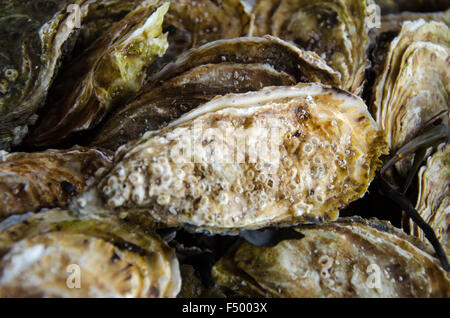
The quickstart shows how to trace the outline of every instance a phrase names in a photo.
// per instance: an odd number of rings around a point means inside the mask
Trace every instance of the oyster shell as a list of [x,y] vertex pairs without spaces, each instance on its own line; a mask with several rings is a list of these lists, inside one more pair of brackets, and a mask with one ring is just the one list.
[[[9,150],[11,146],[19,144],[28,131],[28,125],[36,120],[34,115],[46,96],[48,89],[59,66],[60,61],[66,49],[70,47],[75,33],[75,25],[72,21],[74,17],[67,9],[67,4],[72,1],[0,1],[0,8],[0,136],[0,149]],[[86,1],[78,1],[82,7]]]
[[[435,154],[428,158],[427,164],[419,170],[418,177],[418,196],[417,203],[415,208],[424,220],[432,227],[441,243],[450,251],[450,243],[447,236],[449,227],[450,203],[450,144],[444,144]],[[417,236],[423,240],[426,240],[423,233],[417,225],[411,222],[410,226],[412,234]]]
[[161,128],[174,119],[219,95],[224,95],[228,93],[240,93],[258,90],[267,86],[286,86],[293,85],[299,82],[318,82],[335,86],[340,86],[339,74],[333,71],[323,60],[313,53],[300,50],[286,42],[270,36],[262,38],[239,38],[228,40],[221,40],[209,43],[199,48],[188,51],[151,78],[150,83],[160,83],[125,107],[114,113],[98,131],[91,145],[115,150],[120,146],[134,139],[141,137],[144,132]]
[[332,223],[317,225],[303,225],[295,229],[306,236],[300,240],[284,241],[274,247],[257,247],[244,243],[234,248],[213,267],[212,274],[218,284],[229,288],[242,295],[262,297],[450,297],[450,281],[438,261],[428,254],[429,248],[412,236],[408,236],[393,227],[389,223],[376,220],[367,220],[357,217],[341,219]]
[[[423,124],[441,111],[446,110],[449,104],[450,76],[449,65],[450,35],[449,28],[443,23],[419,20],[411,22],[405,22],[398,36],[391,41],[385,53],[381,53],[381,64],[376,67],[380,71],[376,76],[375,84],[372,90],[372,113],[380,126],[385,132],[392,152],[398,150],[412,136],[417,133]],[[401,174],[405,174],[410,164],[404,159],[398,167]]]
[[[15,225],[11,225],[0,233],[0,297],[176,297],[181,287],[181,280],[178,262],[173,250],[165,245],[157,235],[141,232],[138,228],[125,226],[106,219],[76,219],[69,212],[62,210],[52,210],[31,217]],[[79,286],[73,273],[79,273]]]
[[68,150],[51,150],[43,152],[29,153],[0,153],[0,220],[12,214],[20,214],[31,211],[35,212],[41,209],[65,205],[75,196],[85,190],[94,180],[95,173],[102,168],[105,172],[112,162],[110,156],[97,150],[79,147],[75,147]]
[[369,44],[368,28],[366,21],[369,15],[367,7],[371,2],[366,0],[323,0],[319,1],[297,0],[261,0],[256,3],[252,12],[255,16],[255,23],[251,29],[254,36],[260,36],[266,34],[270,34],[292,42],[304,49],[314,51],[326,60],[328,64],[341,74],[342,84],[341,88],[357,94],[361,93],[365,75],[365,71],[369,64],[366,54]]
[[244,94],[232,94],[217,98],[193,110],[163,129],[147,133],[142,138],[121,147],[116,153],[114,166],[110,173],[99,183],[98,190],[108,209],[135,209],[150,213],[156,220],[171,226],[184,226],[197,231],[228,232],[301,222],[316,222],[336,219],[340,208],[363,195],[372,179],[380,162],[378,158],[385,149],[385,140],[360,98],[341,90],[317,84],[300,84],[294,87],[275,87]]
[[162,34],[162,24],[169,7],[169,2],[157,7],[147,4],[136,9],[116,24],[79,56],[58,78],[57,84],[52,88],[42,117],[28,139],[28,143],[36,147],[48,146],[57,144],[75,132],[92,128],[114,107],[130,98],[141,89],[145,78],[145,68],[156,59],[164,54],[168,46],[167,34]]

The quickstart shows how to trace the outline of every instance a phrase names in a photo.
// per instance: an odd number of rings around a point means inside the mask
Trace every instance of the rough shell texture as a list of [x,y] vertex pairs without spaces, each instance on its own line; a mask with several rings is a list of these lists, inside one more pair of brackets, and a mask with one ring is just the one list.
[[[0,297],[176,297],[181,287],[181,280],[178,263],[173,250],[167,247],[157,235],[141,232],[137,229],[119,225],[110,220],[81,220],[73,218],[67,211],[53,210],[31,217],[9,227],[0,234]],[[75,288],[77,283],[76,273],[80,273],[79,288]]]
[[267,86],[287,86],[302,82],[317,82],[331,85],[339,86],[339,75],[326,65],[324,61],[312,52],[305,52],[286,42],[272,37],[268,36],[264,38],[239,38],[212,42],[187,52],[153,76],[150,82],[160,83],[122,109],[114,113],[97,132],[92,145],[115,150],[120,146],[134,139],[141,137],[145,132],[161,128],[174,119],[219,95],[224,95],[228,93],[240,93],[258,90]]
[[102,168],[105,172],[111,163],[111,158],[106,154],[94,149],[77,147],[67,150],[51,150],[43,152],[27,153],[0,153],[0,220],[12,214],[19,214],[31,211],[34,212],[44,208],[63,206],[69,202],[71,198],[85,190],[89,184],[93,183],[95,179],[95,173]]
[[31,133],[28,141],[32,146],[39,147],[54,145],[59,143],[75,132],[91,128],[98,124],[109,111],[118,105],[126,101],[141,89],[145,78],[145,68],[156,59],[164,54],[168,47],[167,34],[162,34],[162,25],[164,17],[169,7],[168,3],[158,7],[147,5],[137,8],[106,32],[65,69],[57,79],[57,83],[50,92],[42,117]]
[[[447,236],[449,227],[450,203],[450,144],[445,144],[432,156],[428,160],[426,166],[422,167],[418,174],[418,196],[417,203],[415,208],[426,222],[432,227],[441,243],[448,248],[450,248],[450,243]],[[411,223],[412,234],[419,236],[421,239],[426,240],[422,231],[415,224]]]
[[285,241],[274,247],[256,247],[246,243],[234,248],[214,266],[212,273],[217,283],[243,295],[261,297],[450,297],[450,281],[440,266],[439,262],[427,253],[428,248],[419,241],[394,228],[388,223],[375,220],[366,220],[354,217],[342,219],[332,223],[317,225],[306,225],[296,228],[306,236],[299,240]]
[[[449,104],[450,78],[450,60],[449,56],[450,48],[450,34],[449,29],[445,24],[436,22],[426,22],[422,19],[412,22],[405,22],[399,35],[392,40],[382,58],[381,63],[377,68],[379,70],[372,91],[372,113],[380,126],[385,132],[392,151],[396,151],[416,133],[425,122],[442,111],[447,109]],[[398,166],[400,173],[405,174],[409,166],[408,160],[402,160]]]
[[[66,49],[70,47],[74,33],[75,24],[71,23],[73,15],[65,9],[69,1],[0,1],[0,8],[0,143],[0,149],[9,150],[11,146],[19,144],[28,131],[28,125],[33,123],[37,119],[34,115],[44,100]],[[86,1],[80,1],[82,7]]]
[[255,21],[251,31],[253,36],[260,36],[266,34],[271,34],[292,42],[304,49],[314,51],[328,62],[331,67],[340,72],[342,79],[342,88],[357,94],[361,93],[366,69],[369,65],[366,56],[367,49],[369,45],[368,27],[366,21],[369,15],[368,6],[372,2],[365,0],[324,0],[318,1],[300,0],[261,0],[256,3],[252,12],[255,16]]
[[164,129],[148,133],[138,140],[122,147],[116,153],[114,168],[101,182],[98,188],[108,207],[116,209],[127,208],[139,209],[150,214],[159,221],[172,225],[183,225],[198,230],[205,229],[211,232],[230,232],[279,224],[292,224],[298,222],[313,222],[336,219],[340,208],[363,195],[372,179],[379,164],[379,156],[385,149],[385,141],[361,99],[344,91],[317,84],[300,84],[294,87],[275,87],[245,94],[232,94],[217,98],[185,115]]

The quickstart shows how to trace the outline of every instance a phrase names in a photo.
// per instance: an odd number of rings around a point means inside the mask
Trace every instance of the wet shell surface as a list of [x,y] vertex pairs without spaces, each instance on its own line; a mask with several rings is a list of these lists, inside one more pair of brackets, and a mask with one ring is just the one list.
[[101,36],[60,74],[56,85],[50,92],[42,116],[28,138],[27,143],[34,147],[47,147],[57,145],[64,141],[76,132],[89,129],[97,125],[110,110],[131,98],[141,89],[144,83],[146,67],[165,53],[168,47],[167,34],[162,34],[162,24],[169,7],[168,3],[158,7],[148,4],[133,11]]
[[293,85],[299,82],[316,82],[336,86],[340,86],[340,75],[334,71],[315,53],[301,50],[290,44],[277,38],[267,36],[263,38],[251,37],[245,37],[228,40],[219,40],[189,51],[151,77],[148,83],[153,83],[153,87],[122,109],[115,112],[95,134],[96,135],[91,145],[113,150],[130,141],[139,138],[147,131],[159,129],[165,126],[171,121],[177,119],[183,114],[208,101],[219,95],[224,95],[230,93],[244,93],[250,91],[255,91],[268,86],[286,86]]
[[232,94],[217,98],[185,115],[162,130],[150,132],[138,140],[122,147],[116,153],[114,167],[98,186],[99,194],[108,208],[117,210],[130,208],[142,210],[161,222],[171,225],[181,225],[198,230],[206,229],[211,232],[230,232],[273,225],[334,220],[338,215],[338,210],[364,194],[378,167],[380,154],[385,151],[385,140],[361,99],[344,91],[317,84],[300,84],[294,87],[275,87],[245,94]]
[[60,207],[66,205],[72,198],[86,190],[99,177],[107,171],[111,164],[112,158],[107,154],[95,149],[75,147],[68,150],[49,150],[44,152],[24,153],[0,153],[0,220],[12,214],[20,214],[28,212],[36,212],[43,208]]
[[141,232],[136,228],[120,225],[111,220],[76,219],[67,210],[51,210],[25,219],[9,226],[0,233],[0,297],[175,297],[181,289],[181,279],[178,262],[173,250],[165,245],[157,235]]
[[335,0],[331,1],[285,0],[262,0],[256,2],[251,12],[255,16],[253,25],[250,29],[251,35],[258,36],[269,34],[276,36],[296,44],[300,48],[313,51],[326,60],[331,67],[340,73],[342,81],[342,88],[356,94],[361,94],[366,70],[369,66],[366,54],[369,43],[369,11],[368,6],[373,2],[365,0]]
[[213,267],[213,277],[218,284],[226,287],[241,295],[256,297],[408,297],[450,297],[450,281],[438,261],[428,254],[429,248],[413,236],[409,236],[391,226],[388,222],[373,219],[369,220],[353,217],[326,224],[300,226],[295,229],[305,235],[303,239],[283,241],[274,247],[257,247],[244,243],[234,248]]
[[390,148],[394,151],[406,142],[410,136],[416,133],[422,124],[441,111],[447,109],[449,104],[450,74],[449,68],[450,34],[448,26],[439,22],[426,22],[422,20],[405,22],[398,36],[391,41],[381,72],[377,77],[373,91],[372,113],[380,126],[386,133]]

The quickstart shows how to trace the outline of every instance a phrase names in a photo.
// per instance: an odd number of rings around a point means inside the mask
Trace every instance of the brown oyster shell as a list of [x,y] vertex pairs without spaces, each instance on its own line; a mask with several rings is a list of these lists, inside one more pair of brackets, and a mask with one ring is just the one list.
[[373,2],[365,0],[337,0],[333,1],[325,0],[321,1],[295,0],[262,0],[256,2],[251,12],[255,17],[251,30],[252,36],[259,36],[270,34],[292,42],[301,48],[313,51],[326,60],[330,66],[341,74],[342,88],[359,95],[362,91],[366,68],[370,67],[366,56],[369,45],[369,30],[366,20],[369,16],[368,6]]
[[241,229],[251,229],[280,224],[290,225],[301,222],[317,222],[336,219],[340,208],[363,195],[372,179],[380,162],[378,158],[385,149],[385,141],[361,99],[344,91],[317,84],[300,84],[294,87],[275,87],[244,94],[232,94],[217,98],[185,115],[162,130],[150,132],[136,141],[121,147],[116,153],[114,167],[98,186],[99,194],[106,204],[107,209],[134,209],[149,214],[157,220],[170,226],[183,226],[196,231],[206,230],[210,232],[235,232]]
[[12,214],[21,214],[27,212],[36,212],[43,208],[57,207],[66,205],[72,198],[86,190],[89,184],[94,183],[96,172],[101,168],[105,173],[111,164],[111,156],[98,150],[80,147],[75,147],[68,150],[49,150],[44,152],[26,153],[3,153],[0,157],[0,220]]
[[[62,210],[52,210],[31,217],[5,229],[0,234],[0,297],[7,297],[144,297],[176,297],[181,287],[181,279],[178,262],[173,250],[165,245],[157,235],[149,232],[142,232],[137,228],[106,219],[76,219],[69,212]],[[75,273],[74,264],[79,270],[79,286],[71,275]]]
[[242,295],[257,297],[419,297],[450,297],[450,281],[437,260],[428,254],[429,248],[412,236],[408,236],[386,222],[353,217],[341,219],[328,224],[299,226],[295,229],[305,235],[303,239],[284,241],[273,247],[257,247],[244,243],[234,248],[215,265],[212,272],[216,282]]
[[303,51],[277,38],[267,36],[263,38],[239,38],[228,40],[219,40],[187,52],[150,79],[150,83],[159,83],[125,107],[112,115],[98,131],[91,145],[114,150],[120,146],[134,139],[141,137],[145,132],[161,128],[174,119],[219,95],[224,95],[228,93],[241,93],[258,90],[267,86],[286,86],[295,84],[299,82],[318,82],[335,86],[339,86],[339,75],[327,66],[325,62],[312,52]]

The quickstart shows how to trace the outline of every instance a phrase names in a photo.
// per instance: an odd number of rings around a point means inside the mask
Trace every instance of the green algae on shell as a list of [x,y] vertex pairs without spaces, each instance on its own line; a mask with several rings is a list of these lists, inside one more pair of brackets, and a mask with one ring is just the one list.
[[163,55],[168,47],[167,34],[162,32],[163,19],[169,8],[169,2],[159,7],[151,5],[144,5],[133,11],[104,34],[70,64],[58,78],[56,84],[50,92],[42,117],[26,141],[34,147],[42,147],[57,144],[76,132],[89,129],[98,124],[106,114],[119,104],[125,102],[141,89],[146,75],[145,71],[146,67],[159,57]]

